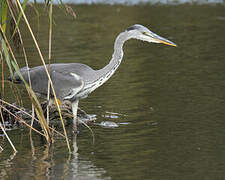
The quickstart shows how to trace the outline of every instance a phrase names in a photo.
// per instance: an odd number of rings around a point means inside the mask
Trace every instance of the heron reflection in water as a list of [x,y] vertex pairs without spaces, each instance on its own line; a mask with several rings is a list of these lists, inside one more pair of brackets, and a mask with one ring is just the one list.
[[[77,126],[77,114],[78,104],[79,100],[88,97],[89,94],[102,85],[112,76],[119,66],[122,60],[123,56],[123,45],[127,40],[132,39],[136,39],[148,42],[157,43],[161,43],[172,46],[176,46],[176,44],[152,32],[147,28],[142,25],[135,24],[119,34],[116,39],[114,45],[114,51],[112,55],[112,59],[110,61],[106,66],[99,70],[94,70],[90,67],[84,64],[76,63],[66,63],[50,64],[50,69],[47,64],[47,66],[50,70],[49,73],[55,90],[56,96],[59,101],[70,101],[72,105],[73,119],[73,124],[76,130]],[[29,74],[33,91],[46,97],[48,93],[48,78],[44,66],[36,66],[38,67],[29,68],[25,67],[20,69],[22,75],[26,82],[30,82],[29,81],[28,73]],[[23,82],[16,73],[15,73],[13,78],[14,82],[22,84]],[[51,89],[50,94],[50,99],[54,99],[53,93]]]

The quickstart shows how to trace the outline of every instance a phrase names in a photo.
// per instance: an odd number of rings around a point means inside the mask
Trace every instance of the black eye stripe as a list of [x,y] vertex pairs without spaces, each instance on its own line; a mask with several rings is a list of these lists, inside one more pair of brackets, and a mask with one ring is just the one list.
[[132,26],[128,28],[127,31],[128,31],[136,29],[138,29],[134,26]]
[[127,31],[136,30],[141,29],[139,28],[143,28],[141,27],[143,26],[136,24],[134,25],[133,25],[128,28],[127,27]]

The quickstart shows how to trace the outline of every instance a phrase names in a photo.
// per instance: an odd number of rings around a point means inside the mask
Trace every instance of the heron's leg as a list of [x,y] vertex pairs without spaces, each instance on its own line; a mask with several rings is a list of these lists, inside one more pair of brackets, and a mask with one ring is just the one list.
[[77,118],[78,103],[80,101],[76,100],[72,102],[72,106],[73,116],[73,121],[74,131],[77,132],[78,119]]
[[47,115],[47,124],[49,124],[49,118],[50,112],[49,108],[51,107],[54,102],[54,99],[50,98],[49,97],[49,101],[48,99],[46,110],[47,112],[46,117]]

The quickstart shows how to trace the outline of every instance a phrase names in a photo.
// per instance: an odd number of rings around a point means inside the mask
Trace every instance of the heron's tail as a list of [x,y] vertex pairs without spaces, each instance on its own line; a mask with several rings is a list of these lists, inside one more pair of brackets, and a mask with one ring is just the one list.
[[[8,77],[8,80],[14,83],[19,84],[23,83],[18,74],[15,72],[13,76]],[[29,71],[29,67],[24,67],[20,69],[21,74],[22,73],[26,71]]]
[[18,84],[22,83],[22,81],[16,73],[15,73],[13,77],[12,76],[8,77],[8,80],[16,84]]

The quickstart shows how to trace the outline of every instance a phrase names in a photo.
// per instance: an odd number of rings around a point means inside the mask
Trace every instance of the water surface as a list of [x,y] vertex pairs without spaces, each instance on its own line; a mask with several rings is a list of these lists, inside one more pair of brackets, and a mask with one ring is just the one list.
[[[156,44],[150,44],[134,40],[127,42],[124,47],[125,57],[118,70],[109,81],[80,103],[80,107],[89,113],[97,116],[96,124],[105,121],[112,121],[116,123],[123,123],[116,128],[106,128],[96,125],[91,126],[95,134],[96,142],[92,146],[92,139],[89,131],[85,128],[81,128],[78,139],[79,153],[69,155],[64,140],[60,138],[48,149],[37,134],[33,134],[33,149],[31,144],[27,130],[21,129],[11,130],[9,134],[19,152],[15,156],[11,156],[12,151],[6,140],[2,138],[1,145],[4,149],[0,156],[0,179],[83,179],[114,179],[118,180],[161,179],[224,179],[225,175],[225,107],[225,30],[225,6],[193,6],[189,5],[169,6],[156,6],[144,5],[140,6],[78,5],[72,7],[79,17],[75,20],[65,15],[58,8],[54,8],[55,15],[54,20],[52,62],[79,62],[87,64],[96,69],[101,68],[109,62],[112,52],[113,43],[117,35],[131,25],[137,23],[145,25],[158,34],[178,44],[177,48]],[[31,21],[43,53],[47,61],[48,51],[48,21],[47,16],[42,15],[38,31],[36,17],[32,16]],[[30,66],[41,65],[40,60],[25,27],[24,35]],[[7,92],[7,100],[11,102],[15,101],[12,94]],[[24,64],[22,55],[18,51],[17,56],[22,66]],[[20,88],[22,97],[26,97],[26,93]],[[23,98],[24,104],[28,104],[27,97]],[[72,144],[73,140],[71,133],[68,133]],[[72,131],[68,127],[68,132]],[[28,8],[27,13],[31,12]]]

